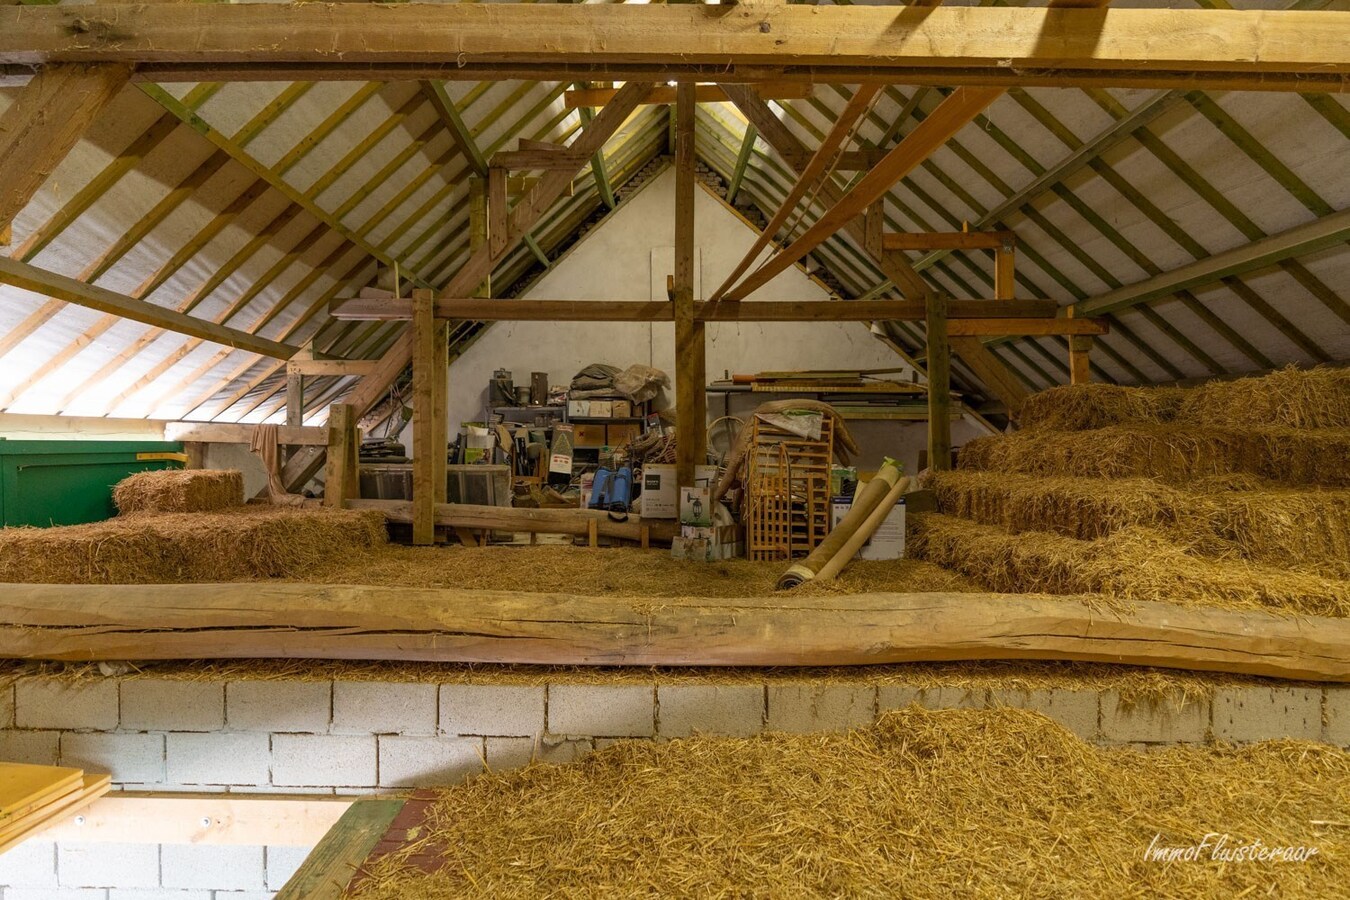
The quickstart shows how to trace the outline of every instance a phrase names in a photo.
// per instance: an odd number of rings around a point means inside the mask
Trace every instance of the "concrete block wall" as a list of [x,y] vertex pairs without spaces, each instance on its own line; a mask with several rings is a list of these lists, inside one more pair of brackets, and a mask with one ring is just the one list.
[[[873,722],[880,713],[914,704],[933,709],[1007,706],[1039,710],[1088,741],[1148,748],[1214,739],[1239,742],[1278,738],[1321,740],[1350,749],[1350,687],[1259,682],[1218,686],[1209,700],[1128,703],[1116,690],[1074,687],[1013,690],[992,679],[983,687],[898,684],[895,678],[811,680],[747,672],[744,681],[715,682],[686,678],[600,683],[571,675],[546,684],[477,683],[409,683],[366,681],[199,681],[139,676],[73,682],[34,675],[0,687],[0,759],[75,766],[112,773],[115,786],[133,790],[345,794],[456,783],[487,768],[501,770],[538,762],[563,763],[623,739],[667,740],[701,732],[744,737],[768,730],[802,732],[844,729]],[[21,852],[0,856],[0,900],[99,898],[105,900],[254,900],[278,889],[287,865],[297,865],[304,854],[291,848],[130,847],[121,856],[116,882],[107,872],[109,845],[58,846],[30,841]]]

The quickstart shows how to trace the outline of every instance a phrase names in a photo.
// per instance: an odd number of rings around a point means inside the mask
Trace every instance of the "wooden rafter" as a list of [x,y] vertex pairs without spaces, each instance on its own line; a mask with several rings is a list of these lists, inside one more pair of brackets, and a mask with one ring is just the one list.
[[611,80],[656,71],[686,77],[719,73],[718,81],[790,79],[842,83],[868,78],[925,83],[1157,85],[1182,82],[1198,87],[1300,90],[1341,89],[1350,70],[1350,22],[1336,12],[1126,9],[1104,15],[1097,9],[991,8],[938,8],[907,18],[886,7],[778,7],[768,28],[756,27],[765,14],[753,5],[714,9],[698,5],[624,6],[620,5],[416,4],[390,7],[377,5],[156,4],[152,6],[0,7],[0,64],[34,65],[52,62],[113,62],[137,65],[153,80],[214,80],[206,73],[263,79],[378,78],[524,78],[538,80]]
[[131,69],[123,64],[68,64],[43,69],[20,93],[16,100],[0,117],[0,170],[5,176],[0,182],[0,230],[8,227],[15,215],[24,208],[98,115],[129,80]]

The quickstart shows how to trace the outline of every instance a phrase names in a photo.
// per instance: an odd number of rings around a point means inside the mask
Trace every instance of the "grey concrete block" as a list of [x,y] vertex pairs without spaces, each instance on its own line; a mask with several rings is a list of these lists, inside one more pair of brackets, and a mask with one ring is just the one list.
[[64,682],[48,678],[30,677],[15,682],[15,722],[17,728],[44,728],[74,730],[112,730],[118,728],[119,716],[118,681],[110,679],[87,680]]
[[58,844],[57,849],[57,863],[58,883],[63,887],[103,887],[144,888],[160,886],[160,847],[156,844],[141,844],[81,842]]
[[265,734],[239,733],[173,733],[166,736],[166,775],[169,783],[191,785],[215,785],[268,784],[271,764],[270,736]]
[[468,777],[482,771],[484,748],[483,738],[452,737],[380,736],[379,741],[379,786],[384,787],[426,787],[456,784]]
[[1324,689],[1326,740],[1331,743],[1343,747],[1350,747],[1350,687],[1329,686]]
[[573,762],[594,750],[594,741],[586,738],[570,738],[563,736],[546,734],[541,739],[535,751],[535,760],[542,763],[555,764],[564,764]]
[[1317,740],[1322,737],[1322,692],[1320,688],[1249,686],[1219,688],[1213,699],[1213,732],[1215,737],[1222,740],[1240,742],[1287,738]]
[[213,900],[275,900],[278,893],[266,890],[261,891],[245,891],[241,892],[225,891],[216,891],[213,895]]
[[1099,693],[1094,691],[1080,691],[1053,689],[1044,689],[1027,691],[1015,689],[996,689],[989,692],[989,706],[1002,706],[1033,710],[1044,714],[1080,737],[1090,740],[1096,736],[1099,728]]
[[989,705],[989,691],[982,688],[973,689],[954,686],[942,686],[923,688],[894,684],[879,686],[878,691],[878,710],[883,711],[901,709],[914,704],[930,710],[949,709],[983,709]]
[[264,848],[260,846],[168,844],[161,846],[162,885],[167,888],[211,889],[217,891],[265,889]]
[[54,842],[44,841],[39,836],[25,841],[0,854],[0,886],[30,888],[54,888],[58,885],[56,866],[56,846]]
[[440,732],[446,734],[506,736],[534,736],[544,733],[546,692],[544,686],[493,685],[478,684],[453,684],[440,686]]
[[280,890],[299,868],[309,854],[312,848],[306,847],[276,846],[268,846],[265,851],[266,889],[275,891]]
[[737,737],[753,735],[763,729],[765,713],[765,687],[757,684],[727,685],[662,684],[657,687],[658,731],[662,737],[682,737],[698,732]]
[[8,729],[14,727],[14,686],[10,684],[0,686],[0,729]]
[[651,736],[655,734],[655,702],[654,685],[602,685],[556,684],[548,686],[548,731],[555,734],[594,736]]
[[323,733],[328,731],[332,712],[332,682],[254,681],[230,682],[226,687],[226,719],[229,730],[284,733]]
[[798,683],[769,684],[767,691],[766,729],[772,731],[800,732],[844,730],[871,723],[874,719],[877,700],[877,689],[870,685]]
[[121,683],[121,729],[136,731],[219,731],[225,726],[224,683],[147,678],[130,678]]
[[60,739],[61,765],[93,771],[110,773],[115,784],[129,783],[156,784],[165,781],[165,738],[163,734],[141,733],[133,734],[64,732]]
[[377,749],[375,735],[307,735],[273,735],[272,784],[276,786],[359,787],[374,787],[377,783]]
[[106,888],[28,888],[13,887],[4,889],[3,900],[107,900],[108,892]]
[[39,765],[59,765],[58,739],[60,733],[55,731],[8,731],[0,731],[0,758],[6,761]]
[[1210,723],[1210,703],[1206,700],[1181,703],[1180,698],[1155,702],[1141,700],[1133,704],[1122,703],[1118,692],[1113,690],[1101,694],[1101,735],[1106,741],[1151,743],[1200,742],[1206,739]]
[[487,768],[493,771],[500,771],[527,766],[539,756],[538,750],[542,748],[542,744],[533,737],[487,737],[486,742],[486,754]]
[[127,889],[111,888],[108,894],[108,900],[212,900],[212,891],[204,889],[197,890],[168,888],[131,888]]
[[333,705],[332,732],[344,734],[410,734],[431,735],[436,733],[437,719],[437,685],[431,684],[338,681],[333,684]]

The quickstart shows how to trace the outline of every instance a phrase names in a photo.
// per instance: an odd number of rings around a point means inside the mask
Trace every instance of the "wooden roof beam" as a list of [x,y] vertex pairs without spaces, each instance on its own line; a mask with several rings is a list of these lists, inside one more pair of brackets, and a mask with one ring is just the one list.
[[[755,92],[764,100],[795,100],[806,99],[812,96],[813,86],[805,82],[767,82],[754,85]],[[600,107],[611,101],[617,93],[617,89],[595,88],[578,88],[563,93],[564,105],[570,109],[577,108]],[[716,84],[697,84],[695,90],[695,103],[731,102],[724,90]],[[653,88],[641,105],[667,105],[675,103],[676,88],[664,85]]]
[[849,83],[867,78],[918,83],[1154,85],[1164,83],[1236,89],[1343,90],[1350,75],[1350,20],[1332,11],[989,8],[939,7],[913,17],[890,6],[775,6],[769,16],[759,5],[309,4],[97,4],[85,6],[0,6],[0,66],[103,61],[141,66],[153,80],[381,78],[454,78],[480,80],[489,76],[566,81],[677,77],[724,81],[816,80]]
[[71,303],[227,346],[247,350],[268,357],[288,359],[298,351],[298,347],[277,342],[181,313],[58,274],[0,255],[0,282]]
[[23,88],[15,102],[0,117],[0,172],[5,173],[0,188],[0,231],[6,230],[14,218],[29,202],[103,109],[130,79],[131,68],[120,64],[71,64],[53,66],[41,71]]

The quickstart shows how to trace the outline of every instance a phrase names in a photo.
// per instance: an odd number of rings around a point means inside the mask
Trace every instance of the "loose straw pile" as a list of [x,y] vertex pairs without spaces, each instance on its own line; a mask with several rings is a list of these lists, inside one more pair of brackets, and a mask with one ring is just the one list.
[[[768,734],[746,739],[698,737],[665,743],[624,742],[574,763],[485,775],[441,793],[409,845],[364,867],[349,895],[354,900],[439,900],[468,897],[821,897],[1106,897],[1119,898],[1268,896],[1318,898],[1343,895],[1350,870],[1350,753],[1320,744],[1286,741],[1241,747],[1183,745],[1151,753],[1091,746],[1038,713],[1012,709],[926,711],[913,707],[884,716],[875,726],[838,734]],[[1190,846],[1211,832],[1230,835],[1229,846],[1259,840],[1268,846],[1318,848],[1305,862],[1221,864],[1208,859],[1168,863],[1146,860],[1149,846]]]

